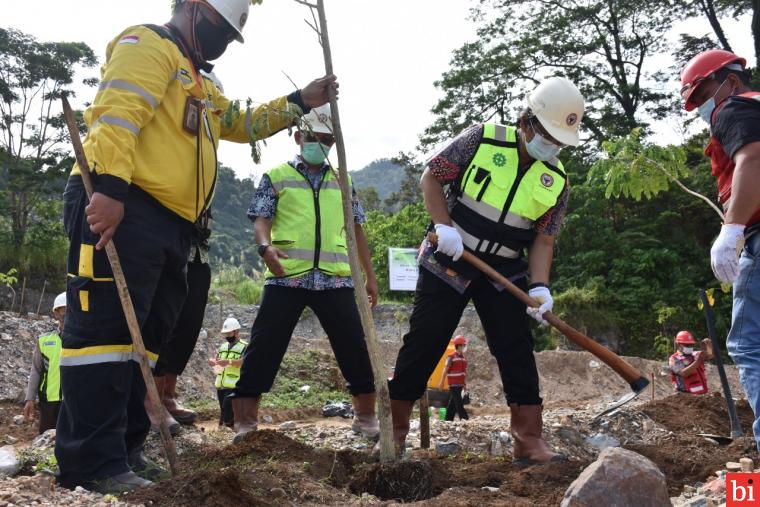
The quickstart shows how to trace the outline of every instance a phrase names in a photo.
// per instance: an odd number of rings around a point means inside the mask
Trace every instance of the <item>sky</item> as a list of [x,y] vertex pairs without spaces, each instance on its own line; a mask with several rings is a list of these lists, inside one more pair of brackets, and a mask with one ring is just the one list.
[[[419,135],[433,120],[430,110],[439,96],[432,83],[447,69],[452,51],[474,36],[474,26],[467,19],[470,2],[461,0],[326,0],[326,11],[335,72],[340,82],[340,111],[346,146],[349,170],[359,169],[376,159],[415,149]],[[228,97],[263,102],[291,93],[295,89],[283,72],[301,87],[325,73],[322,52],[315,34],[303,20],[311,17],[307,8],[291,0],[264,0],[263,4],[251,7],[251,14],[244,31],[245,43],[232,43],[213,69],[222,82]],[[107,43],[129,25],[145,23],[165,23],[170,17],[170,0],[29,0],[15,3],[12,9],[4,9],[0,26],[13,27],[47,41],[83,41],[91,47],[102,63]],[[257,179],[267,169],[290,159],[298,152],[293,138],[282,132],[266,142],[260,166],[251,161],[250,146],[221,142],[218,157],[223,164],[234,168],[239,177],[254,175]],[[80,107],[94,96],[94,89],[83,89],[73,106]]]
[[[468,17],[471,0],[326,0],[327,18],[335,71],[340,81],[340,110],[350,170],[360,169],[373,160],[412,150],[417,146],[419,134],[434,120],[430,110],[441,95],[433,84],[448,67],[452,51],[475,36],[475,27]],[[300,87],[324,73],[322,53],[314,33],[303,20],[311,17],[307,8],[291,0],[264,0],[262,5],[254,6],[244,32],[245,44],[233,43],[217,62],[215,72],[222,82],[228,97],[264,103],[294,90],[285,73]],[[125,28],[134,24],[166,22],[170,15],[170,0],[28,0],[14,3],[12,9],[4,9],[0,26],[17,28],[43,41],[83,41],[91,47],[102,63],[107,43]],[[235,170],[239,177],[254,176],[257,180],[265,170],[292,158],[296,152],[295,142],[284,131],[267,141],[260,166],[252,163],[249,146],[222,141],[219,152],[220,161]],[[740,40],[735,34],[749,34],[749,18],[725,21],[724,26],[735,51],[753,61],[752,43],[748,35]],[[653,126],[659,140],[679,142],[685,135],[678,119]],[[676,22],[672,40],[682,31],[701,36],[711,30],[705,21]],[[81,107],[94,96],[94,89],[82,89],[74,103],[74,107]],[[97,75],[97,69],[90,69],[91,76]],[[673,64],[662,59],[662,66]]]

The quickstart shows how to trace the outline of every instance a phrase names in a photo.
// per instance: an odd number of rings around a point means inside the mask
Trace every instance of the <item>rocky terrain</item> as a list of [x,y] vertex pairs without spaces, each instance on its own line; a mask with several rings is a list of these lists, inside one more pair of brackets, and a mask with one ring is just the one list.
[[[577,499],[604,488],[594,470],[631,470],[638,460],[652,465],[630,481],[644,495],[653,481],[672,505],[718,506],[725,502],[725,472],[760,463],[751,438],[739,438],[728,444],[696,435],[704,433],[728,436],[730,428],[722,395],[715,392],[703,397],[673,396],[662,363],[635,358],[628,360],[654,382],[654,386],[618,412],[600,419],[595,416],[630,388],[589,353],[551,350],[537,354],[545,406],[544,432],[551,446],[569,457],[568,462],[524,468],[511,464],[512,440],[509,431],[509,413],[500,390],[498,371],[488,352],[474,311],[468,310],[459,331],[472,338],[467,352],[470,364],[471,420],[444,423],[432,409],[430,449],[421,449],[419,415],[415,412],[405,460],[396,465],[378,465],[369,454],[373,444],[350,433],[350,419],[322,418],[318,407],[262,411],[262,431],[245,440],[242,446],[230,446],[232,431],[218,426],[212,375],[204,362],[220,343],[217,331],[222,318],[234,313],[246,329],[255,315],[255,308],[211,308],[206,315],[207,338],[201,339],[180,387],[182,398],[202,408],[200,421],[177,436],[181,475],[125,498],[104,497],[83,491],[68,492],[54,486],[47,471],[56,470],[52,454],[53,432],[37,439],[33,427],[18,417],[34,338],[55,325],[50,319],[23,319],[0,312],[0,397],[0,472],[15,478],[0,480],[0,505],[148,505],[164,506],[207,505],[389,505],[402,501],[420,505],[561,505],[578,505]],[[376,311],[376,322],[386,365],[390,369],[406,325],[409,307],[385,306]],[[329,345],[314,315],[306,314],[299,324],[288,353],[297,357],[306,351],[329,351]],[[326,352],[322,371],[303,373],[302,385],[316,384],[315,376],[336,377],[336,368]],[[752,415],[745,400],[736,402],[745,432],[750,432]],[[160,439],[152,434],[148,446],[151,457],[162,460]],[[718,374],[713,366],[707,366],[711,390],[719,390]],[[741,396],[735,368],[727,368],[736,399]],[[742,458],[755,460],[748,465]]]

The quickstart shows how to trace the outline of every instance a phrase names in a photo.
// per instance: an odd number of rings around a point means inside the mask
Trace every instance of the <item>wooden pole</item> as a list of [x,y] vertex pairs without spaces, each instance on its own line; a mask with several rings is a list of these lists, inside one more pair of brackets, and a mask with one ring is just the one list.
[[44,296],[47,283],[45,279],[43,286],[39,300],[36,314],[37,314],[38,318],[40,316],[41,306]]
[[[113,240],[107,243],[105,248],[132,340],[134,352],[137,356],[141,371],[146,387],[150,409],[154,415],[156,420],[160,421],[159,427],[164,446],[166,456],[172,475],[178,475],[176,449],[167,424],[166,418],[162,417],[163,406],[159,397],[148,359],[138,322],[115,245]],[[65,95],[62,98],[64,115],[74,149],[77,162],[79,166],[83,182],[89,199],[93,191],[89,165],[85,156],[73,112]]]
[[[378,344],[372,313],[363,279],[358,253],[354,224],[351,189],[348,180],[346,154],[337,99],[335,91],[330,89],[329,94],[333,131],[338,157],[339,180],[342,194],[344,220],[348,246],[349,261],[352,277],[355,282],[355,294],[374,375],[378,406],[378,416],[380,428],[380,462],[390,462],[397,459],[392,436],[392,422],[390,410],[390,401],[384,365]],[[317,0],[316,7],[319,20],[318,31],[323,52],[326,75],[334,75],[325,9],[323,0]]]
[[25,300],[25,296],[26,280],[27,282],[26,276],[24,276],[22,285],[22,289],[20,299],[20,304],[18,312],[19,312],[19,316],[23,316],[24,304]]
[[419,400],[420,420],[420,431],[421,449],[430,449],[430,426],[429,401],[427,391],[427,389]]

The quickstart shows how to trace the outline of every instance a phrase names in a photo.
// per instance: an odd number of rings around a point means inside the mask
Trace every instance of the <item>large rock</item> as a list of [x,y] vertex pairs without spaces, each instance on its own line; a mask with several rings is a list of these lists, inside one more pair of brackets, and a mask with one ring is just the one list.
[[560,507],[628,507],[634,505],[638,507],[663,507],[671,505],[664,474],[648,459],[634,452],[620,448],[607,448],[600,454],[598,459],[583,471],[579,477],[571,484],[565,495]]
[[11,477],[18,473],[22,465],[13,446],[5,446],[0,449],[0,477]]

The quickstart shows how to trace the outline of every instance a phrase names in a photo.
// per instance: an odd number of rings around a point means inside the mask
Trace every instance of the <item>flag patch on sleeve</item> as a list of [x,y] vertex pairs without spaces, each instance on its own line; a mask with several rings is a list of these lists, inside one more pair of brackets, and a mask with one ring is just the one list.
[[119,40],[118,44],[129,44],[133,45],[138,43],[139,41],[139,37],[135,35],[128,35],[123,37]]

